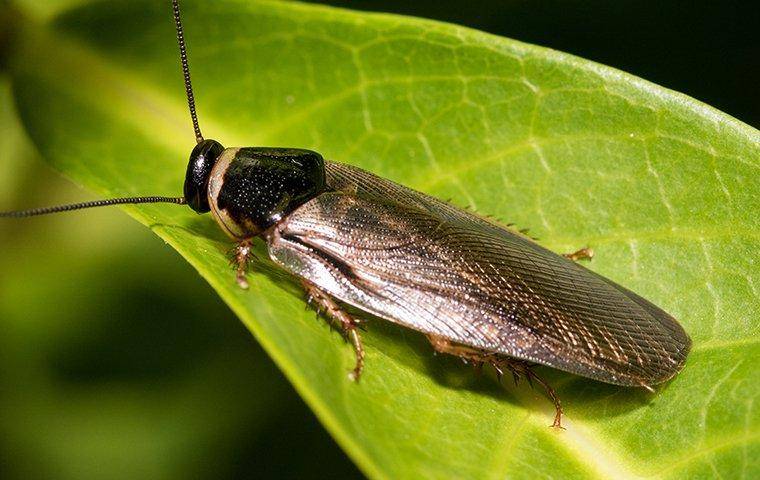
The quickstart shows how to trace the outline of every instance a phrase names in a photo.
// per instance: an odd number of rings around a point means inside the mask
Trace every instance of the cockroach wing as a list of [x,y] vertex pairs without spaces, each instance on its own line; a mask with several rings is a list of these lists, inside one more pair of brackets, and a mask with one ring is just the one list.
[[682,368],[690,347],[690,338],[670,315],[634,293],[593,272],[542,247],[527,238],[460,209],[360,169],[333,162],[326,163],[327,182],[331,189],[298,208],[276,226],[267,239],[271,259],[341,300],[390,321],[462,344],[549,366],[610,383],[625,385],[653,385],[669,379]]

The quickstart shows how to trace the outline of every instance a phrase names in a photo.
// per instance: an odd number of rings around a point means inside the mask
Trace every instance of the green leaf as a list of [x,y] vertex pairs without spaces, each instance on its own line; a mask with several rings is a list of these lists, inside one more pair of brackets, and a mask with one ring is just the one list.
[[[176,206],[156,205],[127,210],[179,251],[203,276],[246,324],[323,422],[365,473],[375,478],[664,477],[752,477],[760,474],[757,358],[760,221],[760,135],[756,130],[693,100],[631,76],[565,54],[445,24],[388,15],[363,14],[300,4],[228,0],[186,2],[184,16],[201,126],[205,134],[227,146],[280,145],[314,148],[331,159],[359,165],[393,180],[526,228],[557,252],[589,245],[598,253],[590,268],[644,295],[676,316],[695,340],[685,371],[655,394],[606,385],[559,372],[543,370],[565,402],[567,431],[550,430],[552,407],[540,392],[477,376],[455,359],[435,357],[421,335],[375,320],[366,331],[367,367],[360,385],[347,381],[353,351],[307,310],[296,281],[269,263],[260,244],[250,292],[237,289],[224,254],[231,246],[210,218]],[[168,2],[145,1],[111,2],[65,11],[51,23],[25,17],[11,61],[16,100],[31,138],[52,166],[101,195],[179,194],[193,138],[185,106]]]

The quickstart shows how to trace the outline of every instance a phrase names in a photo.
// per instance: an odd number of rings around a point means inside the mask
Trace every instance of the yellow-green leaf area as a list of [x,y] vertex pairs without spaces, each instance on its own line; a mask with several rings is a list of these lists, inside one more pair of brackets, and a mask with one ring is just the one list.
[[[225,255],[231,245],[210,218],[176,206],[158,205],[128,209],[131,214],[180,251],[240,317],[360,468],[374,478],[609,478],[756,477],[760,472],[757,359],[760,222],[760,135],[758,131],[692,99],[614,70],[562,53],[450,25],[390,15],[365,14],[301,4],[221,0],[182,3],[202,132],[228,146],[272,145],[312,148],[330,159],[358,165],[390,179],[529,229],[547,247],[559,252],[590,246],[597,252],[590,268],[653,300],[680,320],[695,342],[684,372],[654,394],[606,385],[559,372],[542,370],[565,401],[567,431],[550,430],[552,407],[539,391],[497,383],[491,375],[476,376],[458,360],[435,356],[421,335],[374,320],[366,328],[367,368],[360,384],[347,380],[353,351],[306,307],[297,282],[267,261],[264,247],[259,244],[249,292],[237,289]],[[144,0],[66,7],[44,19],[30,9],[20,20],[18,42],[10,61],[16,101],[31,139],[54,168],[101,195],[179,195],[193,136],[185,106],[169,3]]]

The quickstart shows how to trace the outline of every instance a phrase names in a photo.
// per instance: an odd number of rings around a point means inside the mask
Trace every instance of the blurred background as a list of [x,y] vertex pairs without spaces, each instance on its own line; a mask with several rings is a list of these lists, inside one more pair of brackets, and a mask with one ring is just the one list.
[[[360,475],[245,329],[192,268],[162,242],[118,210],[95,211],[0,224],[0,479],[242,478],[354,478]],[[760,18],[749,2],[551,0],[547,1],[473,0],[463,1],[333,0],[320,3],[436,18],[562,50],[618,68],[695,97],[757,127],[760,123],[760,43],[757,32]],[[0,69],[0,132],[3,138],[0,159],[0,210],[77,200],[89,196],[52,172],[37,156],[16,119],[8,81]],[[0,30],[0,59],[4,47]]]

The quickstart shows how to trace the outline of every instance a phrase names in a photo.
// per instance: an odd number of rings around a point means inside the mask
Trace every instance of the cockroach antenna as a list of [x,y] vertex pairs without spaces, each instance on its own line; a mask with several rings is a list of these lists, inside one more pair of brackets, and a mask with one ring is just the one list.
[[170,203],[182,205],[186,204],[185,197],[170,197],[148,196],[146,197],[130,197],[99,200],[63,205],[16,211],[0,212],[0,217],[22,218],[64,212],[69,211],[114,205],[128,204],[163,203]]
[[176,30],[177,38],[180,54],[180,58],[188,106],[197,143],[200,143],[204,141],[199,125],[196,111],[193,91],[188,62],[188,58],[181,19],[180,9],[178,0],[172,0],[173,13]]
[[[198,202],[203,203],[198,197],[194,183],[197,179],[193,178],[186,181],[184,197],[146,196],[115,198],[25,210],[0,212],[0,218],[22,218],[105,206],[131,204],[162,203],[169,203],[181,205],[189,205],[195,209]],[[191,157],[191,165],[188,169],[188,178],[200,168],[211,152],[216,150],[218,142],[210,141],[204,141],[198,122],[188,63],[188,59],[178,0],[172,0],[172,8],[180,54],[180,59],[188,105],[196,140],[198,144]]]

